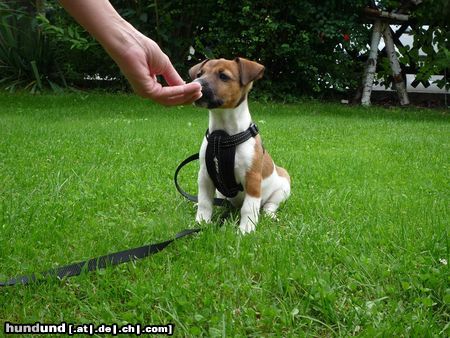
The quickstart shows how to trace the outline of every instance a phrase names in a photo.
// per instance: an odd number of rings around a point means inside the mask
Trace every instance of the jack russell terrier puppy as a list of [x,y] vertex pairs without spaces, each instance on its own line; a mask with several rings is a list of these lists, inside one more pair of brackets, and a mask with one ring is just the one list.
[[198,208],[196,218],[197,222],[211,222],[214,196],[217,188],[219,197],[226,197],[236,208],[241,208],[240,231],[244,234],[254,231],[258,221],[260,209],[273,218],[280,204],[290,196],[290,178],[286,170],[275,165],[269,154],[264,148],[256,126],[252,123],[252,119],[248,108],[247,97],[254,81],[260,79],[264,72],[264,66],[252,61],[242,58],[237,58],[233,60],[217,59],[204,61],[192,67],[189,72],[190,77],[202,86],[202,97],[194,103],[198,106],[209,109],[209,126],[200,149],[200,170],[198,176]]

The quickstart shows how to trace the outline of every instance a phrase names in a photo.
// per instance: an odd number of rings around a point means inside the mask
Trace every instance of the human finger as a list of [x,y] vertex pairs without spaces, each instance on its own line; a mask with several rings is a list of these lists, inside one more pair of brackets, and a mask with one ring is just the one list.
[[175,86],[168,86],[162,87],[159,83],[155,83],[149,95],[155,98],[160,97],[172,97],[180,95],[188,96],[202,93],[201,92],[201,84],[194,82],[195,83],[191,83]]
[[162,75],[169,86],[176,86],[185,84],[185,82],[180,76],[174,67],[169,60],[168,61],[165,68],[163,73],[160,75]]
[[202,95],[201,92],[200,93],[196,93],[188,95],[184,94],[172,96],[165,96],[163,95],[156,98],[154,96],[153,100],[159,103],[167,106],[178,105],[183,105],[190,104],[194,102],[199,99]]

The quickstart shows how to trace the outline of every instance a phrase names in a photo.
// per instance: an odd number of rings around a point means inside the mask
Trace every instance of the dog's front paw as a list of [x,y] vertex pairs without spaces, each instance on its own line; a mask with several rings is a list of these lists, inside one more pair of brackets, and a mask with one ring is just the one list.
[[203,209],[198,209],[196,216],[196,222],[199,223],[205,222],[207,223],[211,223],[212,211]]
[[245,220],[247,221],[241,221],[240,224],[239,229],[241,233],[242,234],[244,235],[252,232],[255,231],[256,227],[254,223],[249,219]]

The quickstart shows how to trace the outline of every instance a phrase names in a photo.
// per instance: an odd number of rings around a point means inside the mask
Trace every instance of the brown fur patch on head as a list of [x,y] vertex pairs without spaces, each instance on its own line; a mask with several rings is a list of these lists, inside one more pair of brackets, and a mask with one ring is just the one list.
[[259,79],[263,76],[265,68],[264,66],[256,62],[252,61],[242,58],[237,57],[235,60],[237,64],[238,63],[240,71],[240,77],[242,85],[247,85],[250,83]]
[[223,59],[212,60],[204,65],[202,69],[203,72],[202,79],[206,80],[216,96],[220,98],[223,102],[222,106],[219,108],[232,108],[236,107],[238,103],[244,95],[246,95],[249,89],[245,86],[241,86],[239,68],[236,62]]
[[245,99],[252,86],[252,82],[263,76],[264,66],[252,61],[241,58],[237,58],[234,60],[218,59],[210,60],[206,60],[192,67],[189,72],[192,79],[198,79],[202,86],[208,86],[216,98],[220,99],[222,102],[221,106],[216,108],[235,108]]
[[197,64],[190,68],[189,72],[189,76],[190,76],[192,80],[195,80],[198,76],[200,73],[200,71],[204,64],[209,61],[209,59],[205,59],[205,60]]

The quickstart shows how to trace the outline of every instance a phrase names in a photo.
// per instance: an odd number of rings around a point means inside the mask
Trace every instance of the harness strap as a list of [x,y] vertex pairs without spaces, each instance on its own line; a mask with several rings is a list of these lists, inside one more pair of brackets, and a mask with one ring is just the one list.
[[[176,169],[174,176],[174,181],[176,188],[180,194],[190,201],[196,203],[198,203],[198,198],[196,195],[192,195],[183,190],[180,186],[178,182],[178,175],[181,169],[188,164],[194,161],[199,159],[199,153],[196,153],[183,160]],[[227,206],[229,203],[226,199],[218,198],[214,198],[213,204],[216,206]]]
[[[220,144],[223,148],[233,147],[238,145],[259,134],[259,130],[256,124],[252,123],[247,130],[244,131],[240,133],[233,135],[228,135],[228,137],[222,140]],[[205,135],[208,140],[210,136],[209,130],[208,128]]]
[[259,131],[256,125],[252,123],[247,130],[237,134],[229,135],[225,130],[214,130],[211,134],[208,129],[205,134],[208,143],[206,148],[205,157],[206,166],[209,177],[213,181],[215,188],[228,198],[233,198],[241,191],[243,191],[243,185],[237,182],[234,174],[235,164],[236,147],[257,135]]

